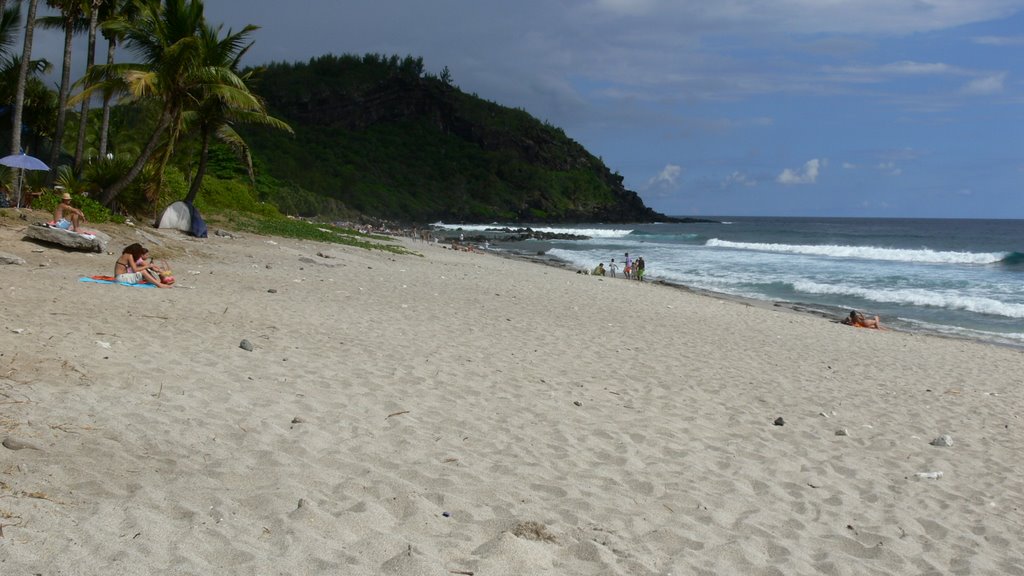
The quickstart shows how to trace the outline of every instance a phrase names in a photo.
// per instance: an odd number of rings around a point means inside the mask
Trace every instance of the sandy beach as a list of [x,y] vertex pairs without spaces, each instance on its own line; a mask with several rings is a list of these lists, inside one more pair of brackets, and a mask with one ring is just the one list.
[[[1024,574],[1024,402],[1024,352],[1008,348],[904,333],[857,329],[782,308],[754,306],[659,285],[580,275],[565,269],[401,239],[417,256],[248,234],[199,240],[154,228],[106,227],[114,255],[71,252],[22,240],[25,221],[0,219],[0,252],[22,257],[25,264],[1,266],[0,387],[0,575],[228,574],[563,575]],[[112,273],[115,256],[130,242],[141,242],[173,266],[178,282],[170,291],[79,282],[80,277]],[[947,434],[952,446],[931,444]]]

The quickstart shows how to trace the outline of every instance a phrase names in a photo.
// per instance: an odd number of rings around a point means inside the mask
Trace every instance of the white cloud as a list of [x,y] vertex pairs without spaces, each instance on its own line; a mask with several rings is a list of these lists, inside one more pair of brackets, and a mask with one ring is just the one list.
[[891,161],[886,161],[880,163],[876,166],[878,170],[893,176],[898,176],[902,174],[902,169],[895,162]]
[[928,63],[909,61],[898,61],[878,67],[879,71],[889,74],[898,75],[925,75],[944,74],[952,72],[957,69],[947,64],[939,62],[933,63]]
[[798,170],[793,170],[789,168],[784,169],[777,178],[777,182],[787,185],[800,184],[810,184],[815,183],[819,174],[820,168],[824,162],[816,158],[810,160],[805,163],[802,169]]
[[647,14],[654,6],[655,0],[597,0],[595,4],[599,8],[617,14]]
[[620,12],[632,13],[639,8],[657,7],[649,12],[661,22],[681,23],[684,29],[697,25],[727,29],[743,26],[784,33],[905,34],[938,30],[1010,16],[1021,9],[1019,0],[755,0],[632,0],[592,0],[594,5],[604,10],[616,9]]
[[667,164],[660,173],[648,181],[648,188],[672,188],[676,186],[678,179],[682,172],[682,168],[679,165]]
[[975,37],[973,41],[978,44],[996,46],[1019,46],[1024,45],[1024,36],[983,36],[979,37]]
[[722,183],[722,188],[727,188],[735,186],[739,186],[752,187],[756,185],[756,181],[744,174],[738,171],[734,171],[726,177]]
[[1004,82],[1006,77],[1006,73],[997,73],[976,78],[967,83],[961,90],[964,94],[973,95],[988,95],[1002,93],[1004,88]]
[[954,75],[963,76],[971,74],[971,71],[939,62],[931,62],[899,61],[873,66],[844,66],[836,67],[828,66],[822,69],[835,81],[862,83],[880,82],[884,79],[896,77]]

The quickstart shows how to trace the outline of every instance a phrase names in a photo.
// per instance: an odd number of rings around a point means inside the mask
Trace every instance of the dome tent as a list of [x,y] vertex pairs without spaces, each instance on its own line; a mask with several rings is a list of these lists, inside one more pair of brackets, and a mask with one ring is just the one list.
[[178,201],[171,204],[164,210],[163,214],[157,224],[157,228],[166,229],[176,229],[186,232],[195,237],[203,238],[207,238],[207,228],[205,223],[198,211],[194,206],[182,201]]

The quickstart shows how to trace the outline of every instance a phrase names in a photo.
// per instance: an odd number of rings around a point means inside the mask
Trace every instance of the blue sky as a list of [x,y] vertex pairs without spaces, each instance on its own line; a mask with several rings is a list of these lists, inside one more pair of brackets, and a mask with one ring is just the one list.
[[[559,127],[599,157],[653,208],[668,214],[733,215],[1024,218],[1024,0],[519,0],[511,3],[474,0],[313,0],[233,2],[206,0],[207,19],[237,29],[249,23],[260,26],[246,64],[303,60],[326,53],[376,53],[422,56],[429,71],[437,73],[447,65],[458,87],[504,105],[519,107]],[[36,53],[59,62],[60,37],[48,32],[38,37]]]

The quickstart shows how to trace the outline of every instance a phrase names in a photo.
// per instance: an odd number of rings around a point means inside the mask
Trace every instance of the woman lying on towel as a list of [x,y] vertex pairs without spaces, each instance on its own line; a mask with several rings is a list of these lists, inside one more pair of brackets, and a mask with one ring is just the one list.
[[118,282],[129,284],[138,284],[145,283],[152,284],[160,288],[171,288],[170,284],[162,282],[159,274],[160,269],[149,262],[149,251],[137,242],[126,247],[115,264],[115,277]]

